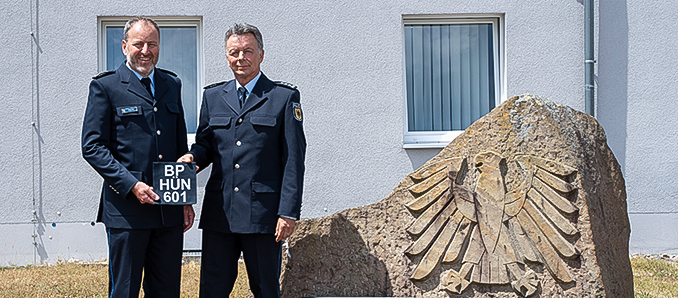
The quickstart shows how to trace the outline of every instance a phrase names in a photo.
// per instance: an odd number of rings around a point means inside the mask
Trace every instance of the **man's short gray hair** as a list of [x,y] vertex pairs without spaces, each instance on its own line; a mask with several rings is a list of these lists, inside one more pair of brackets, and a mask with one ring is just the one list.
[[128,32],[137,22],[142,21],[153,25],[158,33],[158,37],[160,35],[159,28],[159,27],[155,21],[150,18],[143,16],[138,16],[129,20],[126,24],[124,28],[124,36],[123,40],[127,41],[128,39]]
[[264,45],[262,35],[257,27],[246,23],[236,23],[229,28],[226,32],[225,39],[225,44],[231,36],[234,35],[238,35],[253,34],[258,44],[259,51],[264,51]]

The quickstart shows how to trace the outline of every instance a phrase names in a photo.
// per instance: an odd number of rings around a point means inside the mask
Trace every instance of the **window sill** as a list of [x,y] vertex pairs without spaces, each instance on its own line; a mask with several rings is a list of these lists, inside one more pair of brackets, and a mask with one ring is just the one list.
[[437,143],[409,143],[403,144],[403,148],[406,149],[439,149],[444,148],[450,143],[448,142],[439,142]]
[[448,131],[426,132],[406,132],[404,136],[403,143],[403,149],[424,149],[428,148],[433,149],[439,149],[445,147],[458,136],[464,132],[460,130],[458,131]]

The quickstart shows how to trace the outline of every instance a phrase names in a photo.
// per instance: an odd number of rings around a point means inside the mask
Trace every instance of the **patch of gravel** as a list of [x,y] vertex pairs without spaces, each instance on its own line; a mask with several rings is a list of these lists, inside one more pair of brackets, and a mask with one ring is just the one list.
[[661,260],[672,263],[678,263],[678,255],[660,254],[639,254],[635,253],[637,254],[632,254],[631,253],[630,258],[644,258],[654,260]]

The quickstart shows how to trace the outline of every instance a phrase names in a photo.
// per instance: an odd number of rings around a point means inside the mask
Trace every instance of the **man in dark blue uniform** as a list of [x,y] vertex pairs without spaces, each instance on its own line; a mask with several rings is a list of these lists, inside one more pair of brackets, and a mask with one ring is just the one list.
[[82,152],[85,159],[104,179],[97,221],[105,223],[109,244],[109,297],[138,297],[143,270],[144,274],[143,286],[146,297],[180,297],[181,260],[183,245],[183,232],[191,227],[194,217],[192,206],[158,206],[153,203],[159,199],[149,184],[153,181],[152,162],[157,161],[173,161],[188,151],[186,130],[181,98],[181,81],[174,73],[154,67],[158,61],[159,43],[159,27],[152,19],[137,16],[126,23],[122,48],[127,59],[117,70],[102,73],[94,77],[90,84],[88,100],[82,131]]
[[303,132],[299,90],[290,84],[270,81],[259,69],[264,56],[262,36],[256,27],[246,24],[235,24],[226,33],[226,54],[229,66],[233,71],[235,80],[215,84],[205,87],[196,139],[191,151],[178,160],[185,162],[195,161],[200,169],[212,164],[212,172],[205,188],[205,194],[199,227],[203,230],[200,297],[228,297],[236,280],[238,267],[237,263],[242,251],[251,289],[255,297],[279,297],[279,281],[281,250],[281,241],[290,236],[300,215],[306,142]]

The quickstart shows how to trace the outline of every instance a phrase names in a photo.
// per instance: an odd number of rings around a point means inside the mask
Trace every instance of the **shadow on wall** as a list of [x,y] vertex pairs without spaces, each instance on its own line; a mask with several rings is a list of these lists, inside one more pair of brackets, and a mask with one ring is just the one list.
[[[313,297],[388,296],[392,294],[386,265],[374,256],[370,255],[368,247],[361,237],[357,228],[341,214],[334,214],[328,224],[320,227],[317,221],[307,220],[299,221],[297,233],[307,236],[291,240],[289,252],[290,257],[284,256],[281,284],[281,297]],[[300,230],[315,231],[310,233],[304,233]],[[282,254],[286,254],[284,246]]]
[[627,130],[628,104],[628,36],[629,28],[628,24],[627,1],[599,1],[599,23],[597,89],[597,101],[596,118],[604,128],[606,132],[608,145],[615,155],[621,167],[622,172],[625,172],[625,165]]
[[405,150],[411,162],[413,172],[419,168],[432,158],[441,152],[443,148],[437,148],[433,149],[407,149]]
[[[597,189],[598,193],[620,193],[614,200],[601,201],[602,197],[594,193],[587,198],[592,230],[594,236],[594,246],[607,248],[596,250],[596,258],[601,269],[601,274],[607,297],[619,297],[632,296],[634,291],[624,292],[624,285],[633,284],[632,276],[625,274],[631,272],[630,264],[615,257],[628,254],[630,229],[627,212],[626,194],[623,174],[625,170],[628,108],[628,63],[629,33],[627,1],[598,1],[598,66],[596,80],[597,105],[596,118],[605,131],[608,146],[614,155],[607,157],[608,161],[616,158],[619,165],[609,163],[609,168],[600,168],[597,177],[601,177],[602,181],[597,181],[598,185],[585,186],[585,184],[594,184],[593,179],[582,179],[583,189]],[[616,218],[611,214],[606,214],[602,204],[617,206],[625,216]],[[595,158],[604,159],[606,157],[598,156]],[[603,144],[592,144],[592,146],[599,146]],[[596,164],[607,164],[602,161]]]
[[41,133],[40,83],[40,57],[43,51],[40,45],[40,5],[39,0],[35,0],[34,8],[31,12],[35,18],[34,23],[31,24],[31,41],[33,81],[34,81],[32,97],[33,113],[32,117],[33,137],[32,135],[34,161],[33,168],[33,196],[32,200],[34,233],[33,234],[34,256],[33,264],[43,264],[49,257],[43,239],[45,235],[46,220],[44,215],[43,168],[44,163],[43,158],[43,153],[45,142]]

